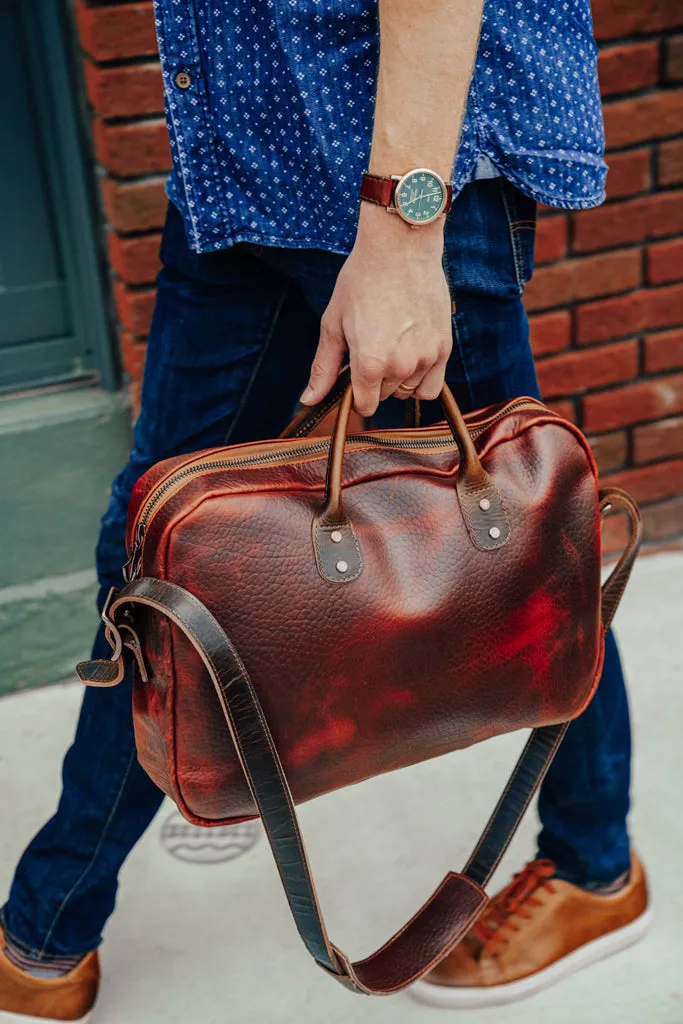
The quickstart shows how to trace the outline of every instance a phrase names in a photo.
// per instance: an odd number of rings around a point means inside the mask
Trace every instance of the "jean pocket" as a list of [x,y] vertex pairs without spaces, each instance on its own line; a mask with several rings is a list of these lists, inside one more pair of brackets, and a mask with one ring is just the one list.
[[507,215],[516,279],[521,293],[533,274],[537,211],[537,203],[504,178],[500,178],[503,201]]

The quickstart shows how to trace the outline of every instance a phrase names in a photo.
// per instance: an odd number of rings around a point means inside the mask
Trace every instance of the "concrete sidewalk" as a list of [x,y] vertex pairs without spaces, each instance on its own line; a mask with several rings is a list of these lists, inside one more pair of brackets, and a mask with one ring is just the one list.
[[[266,842],[257,831],[255,845],[235,859],[225,860],[255,838],[246,829],[231,842],[224,835],[184,834],[168,802],[124,869],[117,913],[108,928],[102,954],[105,976],[94,1024],[428,1024],[450,1015],[414,1004],[405,996],[371,1000],[349,994],[327,978],[309,961],[292,924]],[[524,1024],[549,1021],[562,1024],[683,1024],[683,878],[680,867],[683,830],[680,781],[683,777],[683,553],[641,558],[616,620],[631,689],[635,737],[633,837],[650,873],[657,922],[646,942],[561,984],[548,992],[509,1008],[458,1014],[461,1024]],[[380,944],[411,914],[448,870],[461,866],[520,748],[523,738],[512,736],[356,787],[303,807],[301,814],[320,895],[334,941],[356,958]],[[0,701],[0,901],[4,897],[14,865],[26,841],[55,808],[62,754],[72,735],[80,697],[79,685],[70,684],[8,697]],[[529,813],[495,880],[500,885],[532,852],[536,821]]]

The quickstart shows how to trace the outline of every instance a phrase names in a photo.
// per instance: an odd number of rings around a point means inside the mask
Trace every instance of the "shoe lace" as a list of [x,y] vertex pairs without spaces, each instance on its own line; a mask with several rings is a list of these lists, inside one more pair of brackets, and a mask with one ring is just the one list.
[[511,882],[491,903],[478,922],[474,925],[470,934],[477,940],[481,947],[480,954],[490,950],[495,953],[497,944],[503,945],[509,943],[511,936],[505,932],[519,932],[521,925],[514,919],[519,918],[529,919],[532,915],[531,910],[544,904],[537,896],[542,889],[552,893],[556,891],[551,879],[556,874],[556,865],[548,859],[538,859],[527,864],[522,871],[516,874]]

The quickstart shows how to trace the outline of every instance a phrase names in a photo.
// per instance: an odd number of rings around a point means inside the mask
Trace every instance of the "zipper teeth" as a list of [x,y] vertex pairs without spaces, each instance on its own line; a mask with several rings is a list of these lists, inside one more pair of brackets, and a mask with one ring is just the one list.
[[[166,492],[182,479],[210,470],[236,466],[265,464],[282,459],[282,453],[270,453],[269,455],[255,456],[233,459],[228,462],[224,459],[197,463],[176,472],[154,493],[138,522],[138,529],[145,526],[150,516]],[[304,449],[306,454],[325,451],[329,442],[320,442]]]
[[[278,451],[261,456],[246,456],[241,458],[214,460],[193,464],[172,474],[155,492],[142,513],[136,527],[136,540],[141,536],[152,514],[168,491],[184,478],[193,476],[205,471],[229,467],[266,464],[282,460],[283,456]],[[426,449],[442,447],[448,442],[448,436],[442,437],[418,439],[394,439],[379,437],[371,437],[366,434],[348,435],[347,442],[402,449]],[[527,407],[535,407],[541,404],[529,399],[508,405],[497,414],[468,432],[473,440],[495,423],[516,409]],[[306,455],[326,451],[331,443],[327,439],[320,442],[314,442],[299,450]]]

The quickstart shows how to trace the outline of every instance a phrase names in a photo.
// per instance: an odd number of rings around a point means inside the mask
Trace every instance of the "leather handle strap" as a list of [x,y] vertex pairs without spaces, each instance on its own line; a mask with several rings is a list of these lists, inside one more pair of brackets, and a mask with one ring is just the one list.
[[[460,455],[460,460],[456,480],[456,490],[466,528],[473,543],[482,550],[494,550],[504,545],[510,538],[511,526],[502,498],[494,481],[483,466],[456,400],[448,386],[444,383],[440,397],[444,413]],[[350,526],[343,511],[342,495],[342,480],[344,453],[353,399],[352,384],[349,383],[341,398],[330,446],[325,497],[316,519],[323,526]]]
[[[338,521],[343,519],[342,504],[342,475],[344,451],[353,401],[352,385],[350,380],[338,398],[335,389],[335,404],[339,401],[339,407],[331,440],[324,507],[329,511],[330,517]],[[449,387],[444,383],[440,397],[445,416],[459,450],[461,458],[458,476],[471,488],[478,489],[487,486],[486,481],[493,485],[481,463],[472,438],[468,430],[463,416]]]
[[281,434],[280,439],[302,438],[309,435],[322,421],[338,404],[345,393],[351,382],[351,371],[349,365],[341,370],[333,386],[323,400],[314,406],[304,407]]
[[342,481],[344,453],[353,403],[353,385],[349,384],[340,401],[333,434],[331,438],[330,449],[327,466],[325,497],[319,514],[323,521],[335,524],[340,524],[345,522],[342,503]]
[[[308,436],[339,403],[351,382],[350,366],[341,370],[335,383],[330,391],[321,402],[314,406],[304,407],[280,435],[280,439],[297,438]],[[410,398],[405,400],[405,426],[411,428],[420,426],[420,403],[418,399]]]
[[609,628],[631,574],[634,563],[643,538],[643,524],[641,515],[637,504],[631,496],[620,488],[606,487],[599,490],[599,504],[601,516],[610,511],[621,509],[628,514],[630,529],[627,544],[615,568],[602,587],[602,621],[606,632]]
[[[423,975],[452,949],[486,907],[487,899],[484,889],[513,836],[526,809],[549,766],[569,723],[534,729],[501,798],[462,874],[450,873],[414,917],[373,955],[354,964],[330,942],[316,895],[311,872],[289,786],[269,728],[244,664],[217,620],[192,594],[172,583],[143,577],[127,585],[109,601],[106,610],[110,641],[120,664],[123,654],[117,630],[117,612],[135,604],[145,605],[172,620],[195,647],[212,679],[253,798],[261,816],[291,910],[303,942],[318,964],[348,988],[366,994],[386,994],[399,990]],[[605,630],[609,626],[631,571],[643,533],[636,504],[623,492],[611,488],[600,493],[601,512],[615,506],[625,508],[632,522],[629,543],[602,591],[602,619]],[[79,665],[79,675],[85,682],[102,685],[101,661]]]

